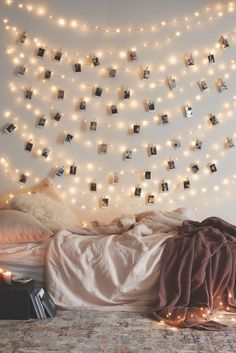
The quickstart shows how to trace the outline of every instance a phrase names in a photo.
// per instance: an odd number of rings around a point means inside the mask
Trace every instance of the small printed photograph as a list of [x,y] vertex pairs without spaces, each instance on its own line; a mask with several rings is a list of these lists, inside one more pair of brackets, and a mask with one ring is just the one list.
[[27,89],[25,92],[25,99],[27,99],[31,100],[33,95],[33,91],[31,89]]
[[28,175],[22,174],[21,173],[19,180],[20,183],[26,183],[28,177],[26,176]]
[[119,177],[118,173],[114,172],[113,177],[113,184],[118,184],[119,182]]
[[169,160],[167,166],[168,166],[168,170],[172,170],[175,169],[175,164],[174,160]]
[[157,147],[155,146],[150,146],[149,148],[149,152],[150,156],[157,155]]
[[20,65],[17,69],[16,71],[16,75],[19,76],[23,76],[24,75],[26,71],[26,67],[24,65]]
[[8,124],[4,130],[6,133],[12,133],[16,128],[16,127],[13,123],[9,123],[11,124]]
[[187,118],[191,118],[193,115],[192,107],[187,105],[185,107],[185,113]]
[[32,144],[31,140],[27,142],[26,141],[25,149],[26,151],[31,152],[33,147],[33,142]]
[[99,145],[99,152],[102,154],[106,154],[107,153],[108,145],[105,143],[103,143]]
[[64,166],[57,168],[55,175],[55,176],[60,177],[62,177],[64,174],[64,170],[65,172],[64,167]]
[[73,139],[73,135],[69,133],[69,134],[66,135],[64,142],[67,143],[71,143]]
[[97,87],[96,86],[94,95],[98,97],[101,97],[102,93],[102,88],[101,87]]
[[221,46],[221,48],[225,48],[229,47],[229,43],[227,38],[222,35],[219,39],[219,42]]
[[39,49],[38,47],[37,56],[39,57],[43,57],[45,53],[45,49],[40,47]]
[[144,176],[144,177],[146,180],[150,180],[151,178],[151,171],[147,171],[149,170],[145,171]]
[[186,55],[185,59],[186,65],[187,67],[195,65],[194,64],[194,59],[192,54],[188,55]]
[[27,38],[26,32],[25,31],[19,35],[17,39],[17,43],[21,45],[23,45],[25,42]]
[[59,89],[57,94],[57,98],[63,100],[64,98],[65,91],[61,89]]
[[77,73],[82,71],[82,67],[81,63],[75,63],[74,66],[74,71]]
[[176,150],[181,147],[181,143],[180,140],[176,139],[174,139],[170,142],[172,142],[172,147]]
[[147,203],[150,204],[154,204],[155,202],[155,196],[152,194],[148,194],[147,197]]
[[219,122],[215,115],[211,114],[210,113],[209,119],[210,123],[214,126],[218,124],[219,124]]
[[194,147],[195,150],[201,150],[202,148],[203,142],[197,139],[195,142]]
[[141,195],[142,189],[140,186],[136,186],[138,187],[135,187],[134,195],[138,197],[142,196]]
[[110,107],[110,111],[112,115],[117,114],[118,113],[118,109],[116,105],[111,105]]
[[161,123],[164,125],[169,123],[169,119],[167,114],[162,114],[161,117]]
[[111,78],[115,78],[116,76],[116,74],[117,70],[111,67],[108,69],[108,76]]
[[37,127],[40,128],[41,128],[45,127],[46,121],[46,117],[45,119],[43,115],[42,117],[39,118],[37,123]]
[[44,79],[50,79],[52,74],[52,71],[48,69],[46,71],[45,69],[44,75]]
[[227,137],[225,138],[224,147],[229,149],[230,148],[235,147],[235,145],[233,139],[231,137]]
[[125,154],[124,158],[125,156],[125,160],[131,160],[133,157],[133,153],[131,149],[126,149]]
[[101,207],[104,208],[108,207],[109,205],[109,199],[107,197],[103,197],[101,200]]
[[200,88],[200,89],[202,92],[208,89],[208,86],[206,80],[202,80],[198,82],[198,84]]
[[140,125],[136,124],[134,125],[133,126],[133,133],[136,134],[140,133]]
[[143,79],[149,79],[151,74],[151,72],[148,67],[147,68],[143,70]]
[[208,59],[208,63],[210,64],[211,63],[215,63],[215,58],[214,54],[210,53],[209,52]]
[[86,102],[87,101],[83,100],[83,98],[82,98],[79,104],[79,109],[82,110],[86,110]]
[[128,57],[129,61],[136,61],[137,59],[137,55],[136,51],[132,50],[128,52]]
[[96,56],[95,55],[95,54],[91,56],[91,61],[93,65],[94,67],[95,65],[95,67],[100,65],[100,62],[98,57]]
[[168,192],[169,191],[169,187],[167,182],[163,181],[161,184],[162,193],[163,192]]
[[123,91],[123,99],[130,99],[131,94],[130,96],[130,90],[126,89]]
[[76,175],[77,169],[77,168],[74,164],[70,166],[70,175]]
[[61,50],[58,50],[55,54],[54,59],[57,61],[61,61],[62,55],[63,54]]
[[216,83],[218,91],[221,92],[225,91],[226,89],[227,91],[227,86],[225,80],[224,82],[222,78],[219,79],[217,79]]
[[46,158],[50,155],[49,154],[50,150],[47,148],[43,148],[41,155],[42,156]]
[[168,78],[168,82],[170,89],[172,89],[176,88],[176,79],[174,77],[170,76]]
[[95,131],[97,130],[97,122],[95,121],[91,121],[90,124],[90,130]]
[[191,169],[193,173],[193,174],[197,174],[199,171],[199,166],[197,164],[193,164],[191,165]]
[[147,101],[147,110],[150,111],[154,111],[155,109],[155,105],[154,101]]
[[60,113],[58,112],[53,115],[53,119],[57,121],[58,123],[60,121],[62,117]]
[[184,189],[190,189],[191,188],[190,181],[191,180],[187,179],[183,181],[183,185]]
[[211,173],[213,173],[217,172],[217,168],[215,163],[211,164],[210,163],[209,168]]
[[90,183],[90,191],[97,191],[97,185],[95,181],[94,181]]

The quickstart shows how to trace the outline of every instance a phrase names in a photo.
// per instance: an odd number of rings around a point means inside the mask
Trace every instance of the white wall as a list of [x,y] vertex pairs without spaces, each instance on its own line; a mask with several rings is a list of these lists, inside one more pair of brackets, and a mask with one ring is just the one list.
[[[18,182],[19,174],[29,172],[29,177],[26,187],[48,175],[53,176],[54,167],[64,165],[67,169],[72,161],[79,166],[77,177],[66,175],[60,179],[53,178],[68,202],[74,202],[82,219],[107,219],[125,212],[136,212],[153,209],[170,209],[182,206],[193,207],[198,218],[215,215],[234,221],[235,178],[235,150],[224,150],[224,138],[236,134],[234,115],[235,109],[235,49],[236,41],[234,35],[235,12],[228,12],[226,2],[222,2],[223,8],[216,8],[215,2],[197,1],[164,1],[150,0],[146,2],[139,0],[126,1],[104,0],[97,1],[55,0],[45,1],[31,1],[34,10],[20,9],[15,1],[11,6],[0,5],[1,19],[8,18],[11,29],[7,31],[2,24],[0,28],[1,34],[0,69],[1,75],[0,98],[0,127],[4,128],[7,122],[16,122],[17,130],[9,135],[3,132],[0,136],[0,154],[8,163],[7,168],[3,163],[0,169],[0,194],[17,191],[21,186]],[[86,31],[68,25],[59,27],[56,23],[58,18],[81,20],[90,25]],[[132,98],[128,103],[118,100],[117,89],[123,86],[132,89]],[[11,26],[16,26],[19,32],[25,30],[29,36],[25,46],[15,44],[16,35]],[[101,65],[94,68],[86,63],[86,55],[91,53],[101,54]],[[44,59],[36,58],[34,37],[48,50]],[[122,147],[129,147],[136,150],[132,161],[122,161]],[[222,93],[217,92],[214,81],[222,76],[228,84],[228,90]],[[40,77],[40,69],[50,68],[54,73],[52,80],[44,83]],[[28,68],[24,77],[15,77],[14,72],[17,60]],[[35,124],[39,113],[44,113],[48,123],[45,129],[36,129]],[[71,65],[77,54],[83,64],[82,73],[74,74]],[[221,34],[227,35],[231,46],[225,50],[218,48],[218,39]],[[151,144],[160,145],[159,156],[149,157],[145,146]],[[192,53],[195,58],[195,67],[186,68],[183,60],[185,53]],[[138,60],[132,64],[127,61],[126,52],[132,48],[137,48]],[[177,77],[177,88],[171,92],[165,81],[168,74]],[[147,99],[153,99],[156,103],[156,112],[145,112],[143,102]],[[120,184],[113,187],[109,183],[109,176],[114,170],[120,173]],[[60,64],[52,60],[52,49],[64,50],[63,60]],[[167,144],[168,139],[181,137],[182,147],[177,151]],[[36,93],[30,103],[23,98],[23,89],[30,86]],[[81,96],[88,100],[87,112],[80,112],[75,108]],[[71,132],[76,136],[70,145],[61,144],[61,137],[66,132]],[[140,80],[138,70],[148,66],[151,70],[151,79]],[[102,98],[93,98],[91,92],[93,85],[101,85],[104,90]],[[117,78],[108,79],[103,71],[110,66],[117,66]],[[171,123],[167,126],[162,126],[156,121],[161,113],[168,113]],[[116,103],[120,113],[116,116],[107,115],[106,106],[111,103]],[[65,89],[66,95],[64,101],[57,101],[52,87]],[[195,138],[203,139],[202,151],[192,151],[190,145]],[[162,179],[169,180],[170,191],[167,195],[160,192],[159,185]],[[184,104],[192,105],[194,116],[189,119],[184,117],[182,110]],[[99,142],[108,142],[108,155],[98,155],[97,148]],[[106,209],[100,209],[98,199],[106,195],[110,197],[110,206]],[[210,88],[207,92],[201,93],[196,82],[201,79],[206,79]],[[207,122],[209,113],[215,114],[220,121],[219,126],[211,127]],[[188,168],[192,162],[198,162],[201,169],[196,179]],[[134,136],[128,133],[130,126],[136,123],[141,124],[141,134]],[[163,163],[172,157],[177,165],[175,171],[167,171]],[[49,117],[54,110],[65,114],[58,125]],[[43,146],[50,148],[50,157],[47,161],[37,154]],[[212,161],[217,161],[218,172],[211,175],[205,166]],[[156,201],[154,206],[145,204],[146,193],[155,193]],[[31,155],[24,150],[24,143],[32,137],[34,145]],[[143,184],[142,173],[146,169],[152,170],[152,179]],[[191,179],[192,190],[183,190],[181,181],[187,177]],[[138,184],[143,186],[141,199],[133,196],[133,188]],[[211,50],[215,53],[216,63],[209,65],[205,57]],[[98,130],[94,132],[89,131],[88,122],[94,119],[98,122]],[[89,182],[95,179],[99,190],[95,193],[89,190]],[[35,15],[39,5],[48,10],[44,16]],[[120,28],[121,33],[105,33],[104,28]],[[149,28],[159,24],[166,20],[167,25],[153,31]],[[131,33],[122,29],[132,27]],[[193,16],[199,10],[199,16]],[[138,31],[142,26],[145,31]],[[50,13],[53,17],[49,20]]]

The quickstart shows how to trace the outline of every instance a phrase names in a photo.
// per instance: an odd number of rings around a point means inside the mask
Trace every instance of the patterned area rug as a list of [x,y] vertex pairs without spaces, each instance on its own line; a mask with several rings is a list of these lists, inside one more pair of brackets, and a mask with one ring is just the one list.
[[150,319],[147,315],[138,313],[116,312],[78,311],[62,311],[61,309],[55,319],[20,321],[0,321],[0,353],[118,353],[191,353],[195,352],[202,353],[232,353],[236,352],[236,317],[232,315],[228,314],[217,315],[216,318],[222,322],[229,324],[231,329],[225,332],[203,332],[186,329],[179,329],[171,328]]

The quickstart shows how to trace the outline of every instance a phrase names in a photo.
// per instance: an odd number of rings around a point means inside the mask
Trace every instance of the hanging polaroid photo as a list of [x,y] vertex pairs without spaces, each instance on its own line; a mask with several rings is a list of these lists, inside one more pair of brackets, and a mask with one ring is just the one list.
[[149,79],[150,78],[151,72],[147,66],[146,69],[143,70],[143,79]]
[[27,142],[26,141],[25,149],[26,151],[31,152],[33,147],[33,143],[31,142],[33,140],[31,140]]
[[169,191],[169,187],[167,182],[163,181],[162,180],[161,187],[162,192],[168,192]]
[[113,176],[112,180],[113,184],[118,184],[119,182],[119,177],[118,173],[114,172],[113,175]]
[[52,74],[52,71],[48,69],[46,71],[45,69],[44,75],[44,79],[50,79]]
[[74,164],[73,162],[73,165],[70,166],[70,175],[76,175],[77,169],[77,168]]
[[187,179],[183,181],[183,185],[184,189],[190,189],[191,188],[190,181],[191,180]]
[[98,97],[101,97],[103,89],[101,87],[97,87],[96,86],[94,95]]
[[227,38],[222,35],[219,39],[219,42],[221,46],[221,48],[225,48],[229,47],[229,43]]
[[157,147],[155,146],[149,146],[149,154],[150,156],[157,155]]
[[217,78],[216,84],[218,92],[222,92],[226,90],[227,90],[227,86],[225,80],[224,82],[222,78],[218,79]]
[[186,65],[187,67],[195,65],[194,64],[194,59],[192,54],[188,55],[186,55],[185,60]]
[[57,121],[58,122],[61,120],[62,116],[58,111],[57,114],[56,112],[53,116],[53,119]]
[[217,168],[215,163],[213,163],[209,165],[210,172],[213,173],[217,172]]
[[79,105],[79,109],[83,111],[84,110],[86,110],[86,101],[82,98],[80,101]]
[[73,135],[71,134],[67,134],[64,140],[64,143],[71,143],[73,139]]
[[61,100],[65,99],[64,98],[65,91],[61,89],[59,89],[57,94],[57,98]]
[[64,174],[64,170],[65,172],[64,167],[64,166],[57,168],[56,173],[55,171],[55,176],[60,177],[62,177]]
[[209,64],[214,63],[215,63],[215,59],[214,55],[215,54],[209,53],[208,58],[208,62]]
[[110,111],[112,115],[117,114],[118,113],[118,109],[116,105],[111,105],[110,107]]
[[147,170],[144,172],[144,177],[146,180],[150,180],[151,178],[151,171]]
[[180,140],[176,139],[172,139],[171,144],[172,142],[172,147],[176,150],[181,147],[181,143]]
[[37,123],[37,127],[40,128],[46,127],[45,126],[46,122],[46,118],[43,117],[45,116],[41,116],[41,118],[40,116]]
[[16,128],[16,127],[13,123],[9,123],[4,130],[6,133],[12,133]]
[[209,120],[212,125],[214,126],[218,124],[219,124],[219,122],[215,115],[211,114],[209,116]]
[[128,52],[128,59],[131,63],[132,62],[137,60],[137,55],[136,51],[132,50]]
[[27,38],[26,32],[25,31],[19,35],[17,39],[17,44],[22,45],[24,44]]
[[155,109],[155,102],[153,101],[147,101],[146,104],[147,111],[154,111]]
[[97,190],[97,185],[96,181],[94,181],[90,183],[90,191],[92,191],[96,192]]
[[16,71],[16,75],[19,76],[24,76],[24,75],[26,71],[26,67],[24,65],[20,65],[17,69]]
[[100,62],[98,57],[94,54],[94,55],[91,56],[91,61],[93,65],[94,67],[95,65],[95,67],[100,65]]
[[49,154],[50,150],[47,148],[43,148],[41,155],[42,156],[46,158],[50,155]]
[[194,149],[197,150],[201,150],[202,148],[203,142],[198,139],[197,138],[194,144]]
[[105,143],[103,143],[99,145],[99,153],[102,154],[106,154],[107,153],[108,145]]
[[125,89],[123,91],[123,98],[124,100],[129,99],[130,99],[131,93],[130,95],[130,90],[126,89]]
[[38,47],[37,53],[38,58],[39,57],[43,57],[45,53],[45,49],[40,47],[39,49]]
[[97,129],[97,122],[95,121],[91,121],[90,124],[90,130],[92,131],[96,131]]
[[167,114],[162,114],[160,118],[161,118],[161,122],[164,126],[165,125],[169,123],[169,119]]
[[224,147],[228,149],[234,147],[235,147],[235,145],[233,139],[231,137],[227,137],[225,138]]
[[169,160],[167,164],[168,170],[172,170],[175,169],[175,164],[174,160]]
[[124,156],[125,160],[131,160],[133,157],[133,153],[132,149],[126,149],[125,154]]
[[148,194],[147,197],[147,204],[154,204],[155,202],[155,196],[152,194]]
[[193,174],[197,174],[199,171],[200,170],[198,165],[197,164],[193,164],[192,163],[191,168]]
[[193,115],[192,107],[188,105],[186,105],[185,108],[185,114],[187,118],[191,118]]
[[135,187],[134,196],[139,197],[141,196],[142,188],[138,185],[139,186]]
[[31,100],[33,95],[33,90],[32,92],[31,88],[30,88],[26,90],[25,93],[25,99],[27,99]]
[[168,82],[170,89],[172,89],[176,88],[176,79],[174,77],[170,76],[168,78]]
[[77,73],[82,71],[82,67],[81,63],[75,63],[74,66],[74,71]]
[[206,81],[207,80],[202,80],[198,82],[199,87],[202,92],[208,89],[208,85]]
[[101,208],[107,208],[109,205],[109,198],[108,197],[104,197],[101,199],[101,203],[100,201]]
[[139,134],[140,132],[140,125],[136,124],[134,125],[133,126],[133,134]]
[[111,67],[108,69],[108,74],[109,78],[115,78],[116,76],[116,74],[117,70]]
[[25,184],[28,178],[27,175],[23,174],[21,174],[19,180],[19,182]]
[[63,54],[61,50],[60,50],[56,51],[56,52],[54,56],[54,59],[59,62],[61,61],[62,55]]

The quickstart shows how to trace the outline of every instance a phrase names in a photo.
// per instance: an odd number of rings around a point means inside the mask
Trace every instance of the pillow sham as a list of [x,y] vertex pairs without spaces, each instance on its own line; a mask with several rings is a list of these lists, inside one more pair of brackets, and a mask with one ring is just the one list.
[[33,242],[40,242],[50,237],[54,234],[36,219],[32,216],[23,212],[18,211],[14,210],[0,210],[0,244],[24,243]]

